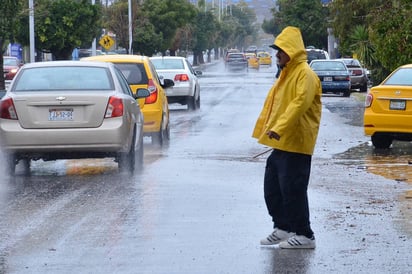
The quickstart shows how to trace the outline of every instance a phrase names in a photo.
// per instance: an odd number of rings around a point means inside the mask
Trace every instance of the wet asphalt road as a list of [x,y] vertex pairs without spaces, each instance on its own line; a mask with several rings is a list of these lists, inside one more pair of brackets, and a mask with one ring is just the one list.
[[226,74],[221,63],[205,69],[201,82],[201,110],[190,112],[177,105],[171,105],[171,143],[162,149],[151,146],[150,140],[145,140],[145,168],[131,178],[118,172],[115,164],[108,160],[33,162],[31,176],[18,175],[10,178],[0,174],[0,273],[412,273],[412,226],[411,201],[408,197],[411,181],[410,166],[406,164],[412,153],[408,144],[397,143],[388,151],[374,151],[361,129],[362,103],[354,93],[350,98],[323,96],[324,106],[320,133],[314,157],[309,194],[312,224],[317,240],[317,248],[313,250],[282,250],[275,247],[261,247],[258,241],[272,231],[272,226],[263,201],[263,175],[266,156],[252,157],[267,150],[250,137],[254,123],[274,78],[274,68],[261,68],[259,72],[251,70],[248,74]]

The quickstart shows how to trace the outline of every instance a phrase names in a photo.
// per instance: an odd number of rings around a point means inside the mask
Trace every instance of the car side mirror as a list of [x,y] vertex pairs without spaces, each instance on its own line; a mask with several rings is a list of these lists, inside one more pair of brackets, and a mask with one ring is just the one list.
[[133,97],[136,99],[142,98],[146,98],[146,97],[150,96],[150,91],[148,89],[142,88],[140,88],[136,90],[136,92]]
[[164,79],[163,82],[164,83],[160,85],[164,88],[168,88],[174,86],[174,81],[170,79]]
[[195,71],[195,75],[197,76],[201,76],[202,75],[202,71]]

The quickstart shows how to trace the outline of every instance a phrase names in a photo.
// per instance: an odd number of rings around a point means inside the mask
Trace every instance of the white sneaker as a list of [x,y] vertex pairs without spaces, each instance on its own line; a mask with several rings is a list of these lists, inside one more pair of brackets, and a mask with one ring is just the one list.
[[279,247],[283,249],[314,249],[316,246],[316,242],[314,236],[310,238],[307,237],[302,235],[293,235],[293,236],[284,241],[279,242]]
[[272,245],[280,243],[280,242],[289,238],[295,234],[293,232],[289,232],[276,228],[275,228],[273,232],[265,238],[260,241],[260,244],[263,245]]

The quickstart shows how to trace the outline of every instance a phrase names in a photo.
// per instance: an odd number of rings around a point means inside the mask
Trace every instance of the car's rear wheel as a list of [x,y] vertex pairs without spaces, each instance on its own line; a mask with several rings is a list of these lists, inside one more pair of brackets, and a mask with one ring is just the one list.
[[188,111],[189,110],[196,110],[196,105],[197,107],[195,95],[193,96],[187,96],[186,100],[187,100]]
[[135,169],[136,162],[135,143],[136,134],[135,133],[130,148],[129,152],[125,153],[120,153],[118,161],[118,167],[120,172],[128,172],[133,173]]
[[162,146],[170,140],[170,126],[168,122],[165,126],[163,121],[168,120],[164,117],[162,120],[160,131],[152,133],[152,144],[155,145]]
[[21,159],[20,161],[22,165],[23,170],[23,174],[27,176],[28,175],[30,175],[31,171],[31,160],[27,158],[23,158],[25,159]]
[[15,155],[11,154],[10,154],[6,156],[6,173],[9,175],[15,175],[15,173],[17,162]]
[[136,153],[135,158],[135,167],[139,169],[141,169],[143,167],[144,157],[144,150],[143,137],[140,137],[138,143],[139,141],[139,147],[135,153]]
[[348,90],[343,92],[343,97],[350,97],[351,92],[349,91],[351,90]]
[[392,143],[393,139],[389,136],[385,135],[380,135],[373,135],[371,138],[372,144],[373,144],[375,148],[382,149],[386,149],[390,147]]
[[196,108],[199,109],[200,107],[200,93],[196,101]]
[[367,82],[366,82],[361,86],[360,91],[361,92],[367,92]]

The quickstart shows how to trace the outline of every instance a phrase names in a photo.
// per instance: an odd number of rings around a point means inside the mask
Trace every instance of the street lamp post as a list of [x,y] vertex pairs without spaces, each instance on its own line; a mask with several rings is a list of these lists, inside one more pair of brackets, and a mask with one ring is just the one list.
[[[96,38],[94,38],[92,44],[92,56],[96,56]],[[92,0],[92,5],[95,5],[95,0]]]
[[128,13],[129,29],[129,54],[132,54],[132,5],[131,0],[128,0]]
[[31,63],[35,62],[35,48],[34,29],[34,9],[33,0],[29,0],[29,35],[30,53],[30,61]]

